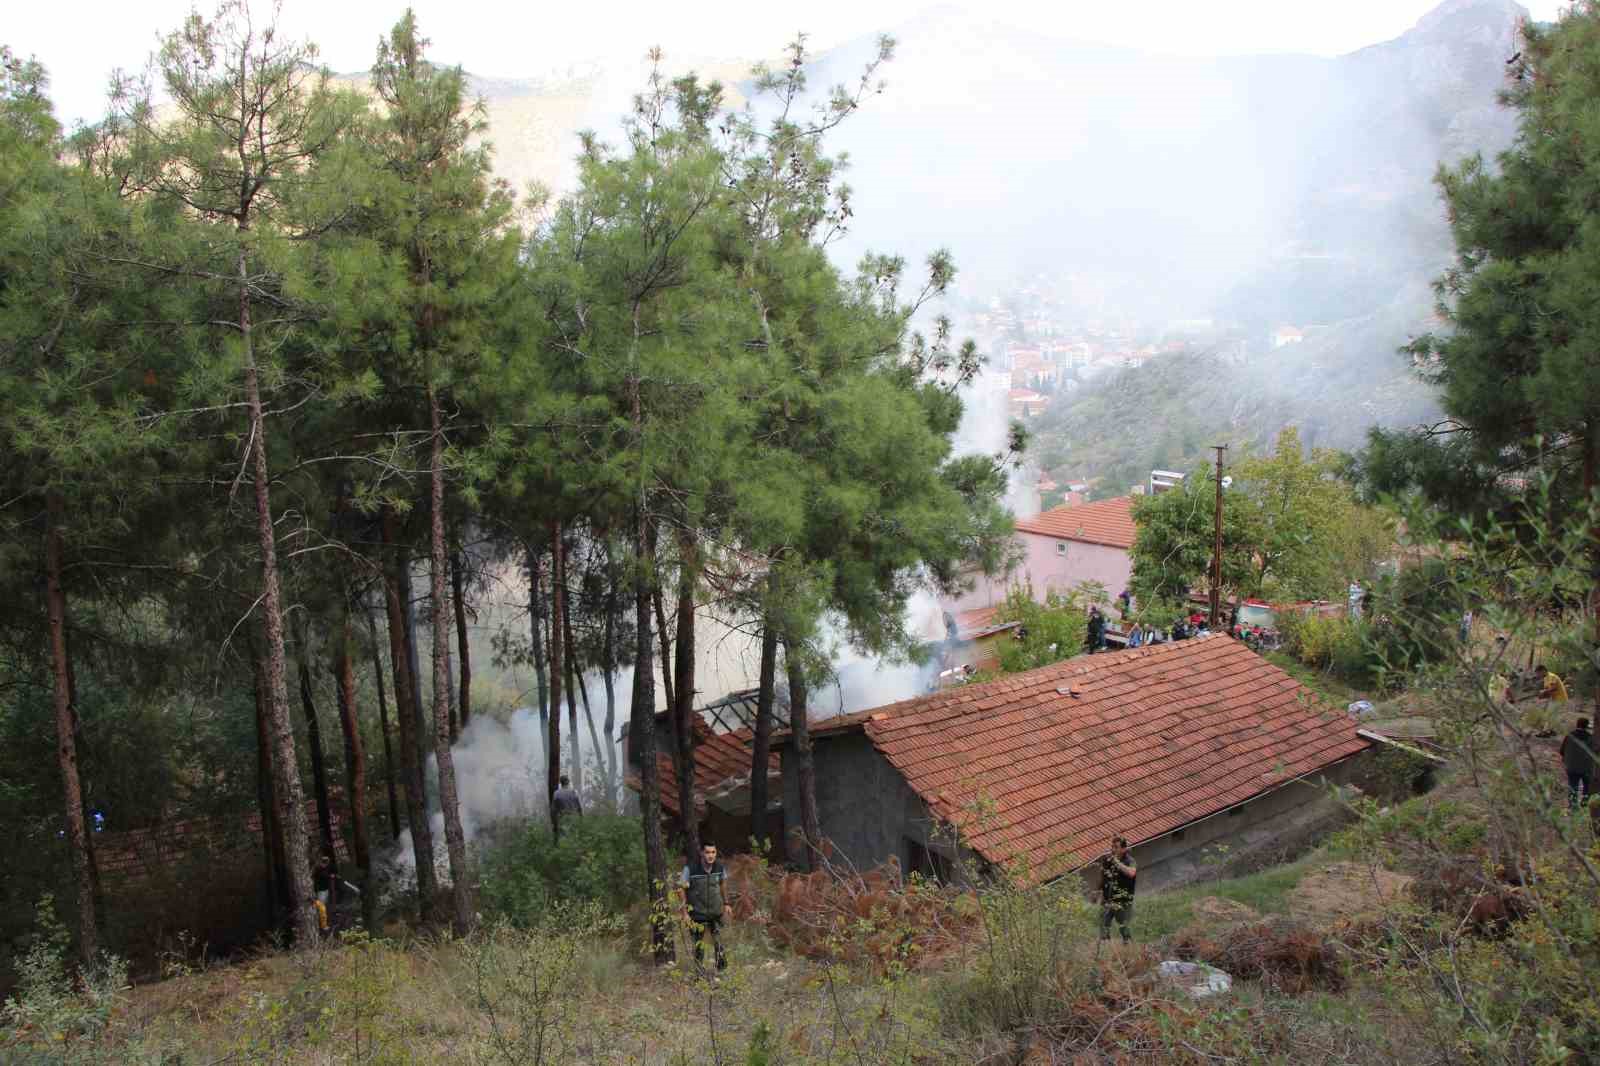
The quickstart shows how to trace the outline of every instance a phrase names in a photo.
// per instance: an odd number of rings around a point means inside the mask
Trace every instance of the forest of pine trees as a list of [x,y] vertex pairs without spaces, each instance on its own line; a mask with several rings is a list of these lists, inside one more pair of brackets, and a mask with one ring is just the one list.
[[[575,191],[552,203],[495,180],[483,117],[461,70],[436,64],[411,13],[383,37],[364,89],[340,84],[243,2],[167,35],[144,78],[120,78],[103,121],[68,133],[53,118],[45,70],[6,51],[0,76],[0,688],[0,843],[24,892],[58,884],[83,956],[99,947],[108,909],[129,910],[98,881],[89,811],[110,807],[124,826],[240,808],[260,811],[274,920],[310,939],[312,858],[331,847],[334,803],[360,880],[372,873],[374,835],[412,834],[421,920],[466,929],[475,919],[451,745],[474,712],[468,623],[493,574],[520,574],[552,790],[566,751],[586,742],[614,786],[618,719],[625,713],[640,762],[642,821],[651,887],[659,894],[668,868],[653,752],[692,758],[696,615],[712,602],[761,637],[753,792],[764,812],[766,756],[782,681],[802,780],[808,780],[807,689],[827,667],[818,636],[825,624],[866,652],[905,651],[904,604],[919,584],[952,588],[964,566],[994,559],[1006,537],[1004,455],[955,456],[961,387],[980,363],[940,319],[918,334],[912,321],[947,288],[955,268],[941,253],[920,272],[887,255],[842,274],[827,254],[852,217],[848,187],[824,140],[872,91],[874,72],[810,105],[798,44],[782,67],[759,72],[756,105],[729,112],[716,84],[654,76],[638,96],[619,145],[584,139]],[[577,731],[594,674],[604,677],[604,734]],[[449,870],[436,872],[429,805],[441,812]],[[315,703],[331,695],[340,730],[321,732]],[[815,797],[804,796],[798,822],[815,844]],[[630,669],[631,694],[612,687]]]

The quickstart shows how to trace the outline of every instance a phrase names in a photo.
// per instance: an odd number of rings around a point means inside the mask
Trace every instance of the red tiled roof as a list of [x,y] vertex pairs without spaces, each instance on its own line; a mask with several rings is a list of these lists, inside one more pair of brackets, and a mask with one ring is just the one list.
[[959,612],[956,616],[959,638],[963,640],[971,640],[999,631],[1011,628],[1019,624],[1015,622],[995,621],[1000,609],[996,606],[975,609]]
[[[718,734],[711,730],[697,714],[692,719],[696,737],[694,748],[694,789],[697,807],[702,806],[706,796],[737,778],[747,778],[751,772],[753,732],[746,728]],[[670,736],[664,725],[657,725],[657,778],[660,785],[662,810],[665,816],[677,818],[681,809],[678,797],[678,782],[669,748]],[[769,778],[774,795],[782,795],[776,786],[781,770],[779,757],[775,754],[769,756]],[[627,774],[627,785],[636,791],[640,788],[637,770]]]
[[1131,548],[1134,542],[1136,529],[1131,513],[1131,498],[1124,496],[1087,504],[1059,506],[1029,518],[1016,520],[1015,527],[1018,531],[1043,535],[1063,539],[1126,549]]
[[859,727],[940,819],[958,828],[964,843],[995,864],[1025,863],[1032,880],[1043,880],[1073,870],[1102,854],[1117,833],[1136,843],[1167,833],[1360,752],[1370,745],[1344,711],[1328,706],[1238,641],[1215,636],[1087,657],[813,724],[817,737]]

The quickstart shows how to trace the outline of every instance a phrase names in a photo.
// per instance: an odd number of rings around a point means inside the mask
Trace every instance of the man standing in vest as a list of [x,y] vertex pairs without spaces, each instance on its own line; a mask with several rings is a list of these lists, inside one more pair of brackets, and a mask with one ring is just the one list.
[[1131,942],[1130,925],[1132,920],[1137,868],[1125,838],[1119,835],[1112,838],[1112,851],[1102,857],[1102,908],[1100,924],[1100,940],[1109,940],[1113,923],[1117,924],[1123,942]]
[[720,937],[723,922],[732,916],[725,896],[726,870],[718,859],[717,846],[710,842],[702,844],[699,862],[686,865],[680,875],[679,886],[690,919],[696,963],[702,967],[704,962],[704,940],[708,934],[713,945],[717,971],[724,971],[727,966],[727,956]]

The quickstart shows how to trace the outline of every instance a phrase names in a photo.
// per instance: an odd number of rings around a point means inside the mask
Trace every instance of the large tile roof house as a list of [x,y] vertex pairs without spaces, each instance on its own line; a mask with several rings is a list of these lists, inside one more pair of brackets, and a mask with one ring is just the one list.
[[1122,496],[1074,506],[1061,506],[1016,521],[1015,528],[1021,532],[1127,550],[1133,546],[1137,529],[1131,513],[1132,503],[1130,496]]
[[[1118,833],[1130,839],[1147,870],[1140,884],[1180,881],[1194,874],[1196,848],[1276,819],[1294,821],[1326,795],[1321,779],[1337,783],[1372,743],[1341,708],[1332,708],[1239,642],[1218,636],[1080,658],[813,724],[821,828],[844,859],[863,869],[895,857],[906,868],[947,866],[957,856],[985,865],[1019,869],[1030,882],[1050,880],[1094,862]],[[785,735],[778,738],[785,762],[786,808],[795,809],[793,754]]]
[[1099,584],[1109,597],[1115,597],[1127,586],[1131,575],[1131,550],[1136,534],[1131,497],[1124,496],[1088,503],[1062,505],[1015,522],[1016,538],[1022,553],[1020,569],[1001,578],[976,577],[973,589],[953,602],[953,609],[960,611],[1001,604],[1013,584],[1027,584],[1038,599],[1053,591],[1067,593],[1087,583]]

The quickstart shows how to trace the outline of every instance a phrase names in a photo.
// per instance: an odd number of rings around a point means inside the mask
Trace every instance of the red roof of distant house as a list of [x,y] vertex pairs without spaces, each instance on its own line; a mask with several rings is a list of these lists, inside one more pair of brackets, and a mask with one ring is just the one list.
[[817,738],[859,728],[940,819],[958,828],[963,843],[994,864],[1026,863],[1029,879],[1038,882],[1071,871],[1100,856],[1118,833],[1136,843],[1174,831],[1358,753],[1370,745],[1343,710],[1332,708],[1241,643],[1218,635],[1069,660],[1042,668],[812,724]]
[[1136,531],[1131,512],[1131,498],[1124,496],[1087,504],[1059,506],[1029,518],[1016,520],[1015,527],[1018,531],[1063,539],[1126,549],[1132,548]]

